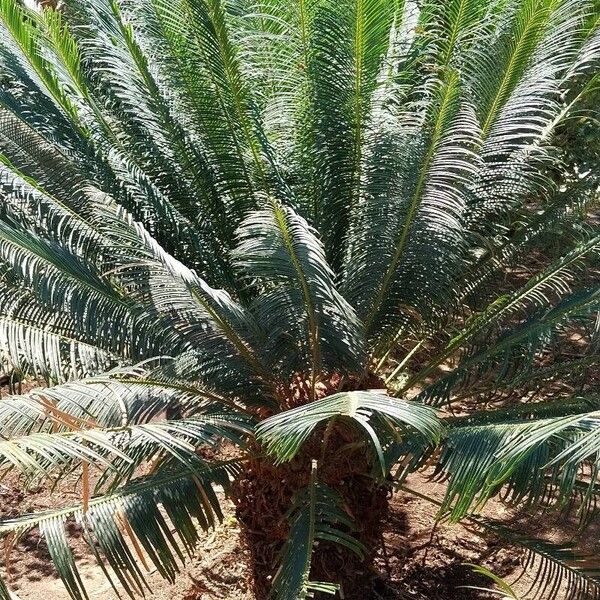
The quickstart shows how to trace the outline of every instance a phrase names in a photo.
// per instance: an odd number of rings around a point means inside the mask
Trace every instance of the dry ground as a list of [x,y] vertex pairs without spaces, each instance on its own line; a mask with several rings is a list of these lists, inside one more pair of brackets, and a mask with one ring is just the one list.
[[[460,587],[466,585],[488,585],[485,581],[474,576],[464,562],[482,564],[510,580],[519,571],[520,555],[514,548],[509,548],[492,536],[484,534],[468,523],[457,525],[438,525],[434,530],[436,506],[403,491],[394,496],[384,536],[384,545],[376,560],[376,574],[364,574],[372,579],[371,599],[432,600],[482,600],[492,595]],[[183,567],[181,575],[173,585],[164,582],[156,572],[150,572],[148,579],[152,591],[147,597],[162,600],[256,600],[250,592],[248,557],[242,546],[232,504],[225,500],[226,518],[216,530],[204,538],[195,557]],[[20,600],[63,600],[68,598],[50,563],[45,544],[35,532],[26,537],[10,556],[10,586]],[[76,488],[52,495],[41,488],[25,495],[8,480],[0,484],[0,512],[4,517],[61,504],[77,503],[78,493]],[[101,571],[74,532],[74,552],[89,591],[90,600],[116,600],[117,596],[104,578]],[[487,512],[497,518],[509,518],[523,528],[542,533],[549,530],[555,540],[560,539],[561,531],[548,516],[534,519],[530,516],[511,514],[500,503],[492,501]],[[421,475],[413,475],[408,482],[409,487],[440,497],[443,485],[429,482]],[[522,593],[526,592],[530,578],[526,574],[515,588]]]

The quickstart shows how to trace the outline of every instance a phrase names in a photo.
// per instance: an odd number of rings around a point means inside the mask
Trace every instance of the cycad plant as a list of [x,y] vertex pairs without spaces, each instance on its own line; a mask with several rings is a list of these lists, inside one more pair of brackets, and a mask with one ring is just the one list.
[[[565,178],[553,144],[555,132],[581,113],[581,102],[599,84],[600,37],[598,4],[579,0],[65,0],[59,11],[26,9],[16,0],[0,0],[0,343],[6,368],[47,381],[47,387],[0,402],[0,460],[4,473],[17,472],[25,485],[79,480],[80,505],[1,521],[7,555],[28,530],[38,526],[60,576],[73,599],[87,596],[65,532],[72,521],[115,586],[134,596],[145,589],[144,564],[153,564],[166,579],[174,579],[182,559],[220,516],[221,487],[233,499],[255,561],[256,597],[288,600],[337,593],[364,598],[357,575],[376,550],[389,495],[409,473],[424,467],[448,485],[439,518],[470,519],[495,494],[520,505],[575,508],[585,525],[599,495],[600,397],[593,388],[600,349],[600,287],[593,267],[600,249],[600,231],[589,215],[597,198],[597,180],[586,172]],[[565,575],[571,597],[600,597],[600,573],[589,560],[575,560],[570,551],[511,531],[508,526],[475,517],[478,522],[541,556],[539,584],[554,588]]]

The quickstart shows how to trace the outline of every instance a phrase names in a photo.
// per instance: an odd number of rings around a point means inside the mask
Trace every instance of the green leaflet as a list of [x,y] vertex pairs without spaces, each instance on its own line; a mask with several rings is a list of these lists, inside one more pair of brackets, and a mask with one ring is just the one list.
[[318,591],[334,595],[340,587],[330,583],[309,581],[312,553],[319,540],[327,541],[342,545],[359,556],[363,555],[365,548],[347,532],[352,530],[355,524],[343,507],[341,499],[336,492],[317,480],[316,464],[313,463],[309,487],[298,492],[289,514],[290,532],[287,540],[281,551],[279,567],[274,577],[271,597],[277,600],[302,600],[313,597],[313,593]]
[[[73,518],[114,585],[131,595],[145,591],[144,561],[171,581],[203,530],[220,518],[215,487],[241,475],[238,463],[208,465],[201,455],[224,439],[253,458],[278,464],[350,426],[358,433],[353,450],[367,453],[376,482],[395,472],[404,475],[430,461],[448,490],[443,510],[463,519],[495,495],[535,508],[545,501],[567,513],[578,505],[581,527],[588,522],[598,495],[599,438],[596,367],[600,337],[597,224],[586,218],[597,206],[593,111],[600,63],[598,4],[595,0],[340,0],[64,0],[61,12],[30,10],[14,0],[0,0],[0,361],[3,372],[39,376],[50,386],[0,401],[0,464],[30,482],[82,473],[82,506],[4,521],[0,532],[8,536],[39,526],[70,596],[86,597],[65,531]],[[290,508],[290,538],[283,549],[273,595],[283,600],[336,591],[336,582],[311,582],[311,552],[322,540],[335,541],[360,554],[341,496],[318,480],[319,468]],[[583,571],[559,547],[546,562],[550,593],[563,577],[580,582]],[[573,586],[573,597],[590,595],[595,574]],[[461,407],[460,419],[443,415],[447,404]],[[402,399],[385,395],[386,380]],[[481,400],[499,402],[490,411]]]

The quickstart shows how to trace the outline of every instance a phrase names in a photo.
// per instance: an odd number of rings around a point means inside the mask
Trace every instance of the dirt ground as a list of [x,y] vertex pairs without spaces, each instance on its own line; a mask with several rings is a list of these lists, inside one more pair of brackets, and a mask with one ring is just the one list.
[[[513,548],[507,547],[493,536],[483,534],[467,522],[457,525],[438,525],[434,530],[436,507],[430,503],[405,492],[398,492],[393,498],[385,529],[383,548],[377,556],[374,573],[364,573],[372,582],[370,600],[479,600],[495,597],[484,592],[468,589],[461,586],[489,586],[488,582],[475,576],[464,563],[474,563],[486,566],[509,580],[519,572],[520,554]],[[158,600],[256,600],[249,589],[250,572],[247,553],[242,546],[232,504],[224,498],[226,513],[224,521],[216,530],[204,538],[195,557],[182,567],[181,575],[174,584],[165,583],[156,572],[149,572],[148,582],[153,591],[146,596]],[[64,600],[68,598],[52,567],[44,541],[35,533],[30,533],[10,555],[8,583],[17,600]],[[15,483],[5,480],[0,486],[0,515],[8,517],[61,504],[70,504],[78,501],[78,489],[51,496],[42,488],[23,494]],[[75,532],[72,546],[91,600],[117,600],[117,596]],[[423,475],[412,475],[406,484],[411,488],[441,497],[444,485],[428,482]],[[491,502],[488,512],[499,518],[512,516],[500,503]],[[531,579],[526,573],[514,589],[524,594]],[[524,518],[524,526],[540,530],[541,524]]]
[[[373,571],[364,575],[372,581],[370,597],[356,600],[487,600],[499,596],[463,586],[491,587],[488,580],[475,575],[465,563],[482,565],[511,582],[518,579],[512,586],[522,600],[529,600],[528,591],[535,575],[536,564],[523,573],[523,556],[519,551],[467,521],[457,525],[436,524],[437,506],[410,493],[399,491],[392,497],[381,549],[376,558]],[[233,505],[221,492],[224,521],[211,533],[203,537],[195,556],[182,566],[180,574],[174,584],[164,581],[151,564],[146,581],[151,589],[145,596],[156,600],[268,600],[255,597],[250,588],[249,552],[244,548]],[[44,540],[33,530],[9,554],[0,546],[0,572],[16,600],[69,600],[68,596],[52,565]],[[49,508],[78,504],[81,500],[79,481],[75,479],[51,493],[46,486],[24,492],[16,476],[10,474],[0,482],[0,518],[4,519]],[[486,507],[485,516],[511,523],[521,530],[554,541],[570,541],[576,526],[549,514],[535,516],[509,508],[493,498]],[[68,538],[91,600],[118,600],[119,596],[111,587],[89,550],[73,529]],[[408,488],[438,500],[443,497],[445,484],[430,481],[424,474],[417,473],[410,476],[406,482]],[[598,556],[600,549],[600,516],[589,527],[579,547]],[[567,595],[564,588],[555,593],[550,600],[560,600]],[[35,382],[26,382],[24,392],[35,386]],[[350,592],[346,597],[355,600]]]

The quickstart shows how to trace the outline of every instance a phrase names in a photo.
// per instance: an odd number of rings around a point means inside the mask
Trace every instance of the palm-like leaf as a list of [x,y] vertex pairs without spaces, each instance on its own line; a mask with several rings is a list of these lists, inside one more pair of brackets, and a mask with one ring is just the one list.
[[271,417],[260,423],[257,430],[257,438],[276,459],[281,462],[292,459],[317,426],[326,423],[331,423],[332,419],[339,417],[347,418],[356,423],[364,432],[373,445],[384,473],[386,469],[384,461],[382,442],[379,437],[384,435],[385,430],[379,432],[375,431],[370,423],[377,417],[387,417],[395,427],[402,428],[408,425],[423,436],[423,446],[435,445],[441,435],[441,426],[435,414],[422,405],[392,399],[386,396],[363,392],[349,392],[332,395],[303,407],[292,409]]
[[[234,261],[249,277],[262,279],[266,288],[256,307],[266,330],[280,339],[289,338],[292,356],[284,360],[288,378],[306,361],[307,371],[311,373],[313,399],[315,381],[321,371],[344,370],[354,372],[360,369],[364,360],[362,328],[351,306],[336,289],[333,273],[326,260],[324,249],[316,234],[303,219],[288,208],[274,204],[270,209],[253,213],[243,222],[238,233],[239,242],[234,252]],[[300,331],[293,331],[288,328],[293,314]],[[298,345],[298,338],[306,340],[301,344],[300,356],[293,348]],[[281,357],[276,355],[271,359],[273,363],[281,362]]]
[[[226,440],[252,462],[275,470],[298,466],[304,477],[289,512],[290,533],[272,578],[275,597],[286,600],[337,589],[335,582],[310,583],[311,557],[324,539],[362,553],[363,545],[346,512],[343,488],[325,468],[354,451],[364,481],[375,483],[432,462],[448,490],[441,509],[455,519],[465,518],[494,495],[535,508],[541,502],[563,508],[578,504],[585,524],[598,496],[599,450],[597,368],[599,343],[598,226],[586,216],[597,207],[597,177],[562,168],[553,139],[597,89],[600,55],[598,6],[591,0],[451,0],[447,2],[360,0],[241,1],[201,0],[65,0],[61,10],[30,11],[14,0],[0,0],[0,358],[7,367],[45,380],[49,386],[0,403],[0,464],[28,480],[82,476],[82,507],[2,522],[0,531],[11,539],[38,525],[71,597],[86,597],[64,527],[73,515],[101,564],[107,563],[128,595],[143,591],[145,581],[136,561],[150,559],[167,579],[175,577],[180,548],[191,553],[199,532],[221,515],[212,486],[252,477],[233,463],[207,462],[200,448]],[[573,598],[596,589],[596,572],[567,567],[561,572],[574,580]],[[552,564],[570,561],[564,551],[537,546]],[[525,277],[517,277],[518,264],[530,255],[539,257]],[[560,376],[565,385],[539,397]],[[446,413],[456,405],[468,413],[458,418]],[[561,247],[559,254],[548,250],[552,235]],[[486,411],[483,399],[498,403]]]
[[[184,561],[182,549],[191,553],[199,534],[198,525],[205,531],[214,526],[221,513],[218,498],[213,489],[214,484],[227,485],[230,473],[236,473],[240,466],[235,461],[227,463],[208,465],[197,464],[195,468],[165,469],[161,472],[134,480],[113,494],[90,499],[83,505],[32,515],[27,515],[2,523],[2,533],[20,537],[35,526],[40,527],[48,542],[48,548],[57,569],[70,595],[74,598],[81,599],[87,596],[66,538],[65,527],[68,519],[73,518],[82,528],[85,540],[103,566],[105,561],[110,566],[129,595],[142,593],[147,585],[138,561],[146,562],[141,549],[165,578],[173,580],[179,570],[178,561]],[[167,519],[177,527],[177,538],[171,533]],[[9,599],[11,595],[6,594],[3,598]]]
[[316,476],[316,464],[313,463],[309,488],[300,491],[295,499],[289,516],[290,526],[289,538],[282,549],[280,565],[273,582],[273,598],[292,598],[304,599],[312,596],[315,591],[334,595],[339,586],[326,583],[309,581],[313,545],[319,541],[331,541],[344,546],[359,556],[363,554],[365,550],[360,543],[341,528],[352,530],[355,525],[352,519],[344,510],[341,498],[332,490],[317,481]]

